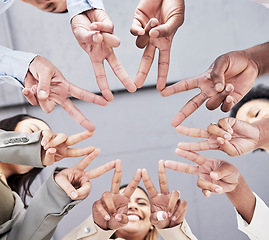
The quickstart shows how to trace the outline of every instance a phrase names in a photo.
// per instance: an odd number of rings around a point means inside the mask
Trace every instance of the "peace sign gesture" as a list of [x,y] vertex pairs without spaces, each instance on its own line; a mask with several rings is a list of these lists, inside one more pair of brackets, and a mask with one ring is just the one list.
[[181,172],[184,172],[190,174],[198,175],[197,186],[203,190],[204,195],[208,197],[210,196],[212,192],[220,194],[224,192],[230,192],[235,189],[239,182],[240,173],[236,167],[230,163],[223,160],[209,158],[201,155],[194,152],[182,150],[178,150],[177,154],[197,164],[195,165],[167,160],[165,163],[165,167],[174,170]]
[[112,183],[110,192],[106,192],[102,195],[101,199],[96,201],[93,205],[92,209],[94,222],[100,227],[105,230],[112,229],[117,229],[124,226],[128,223],[128,216],[127,218],[128,206],[129,200],[132,195],[137,187],[141,179],[141,171],[142,170],[138,169],[133,179],[132,180],[123,191],[120,191],[121,178],[122,174],[122,166],[120,160],[116,160],[116,166],[113,178],[112,179]]
[[180,125],[176,128],[179,133],[189,136],[194,137],[207,138],[207,140],[199,142],[187,143],[179,143],[178,146],[179,149],[194,151],[208,150],[217,149],[221,150],[231,156],[242,155],[254,150],[261,146],[262,146],[264,136],[263,138],[262,132],[260,124],[266,125],[266,119],[264,120],[257,121],[251,124],[234,118],[227,118],[219,119],[218,124],[210,124],[207,129],[191,128]]
[[68,137],[65,134],[61,133],[55,133],[52,131],[48,129],[42,131],[42,138],[41,143],[42,147],[41,152],[42,163],[44,166],[51,165],[56,162],[68,157],[80,157],[91,153],[94,149],[94,147],[76,148],[70,148],[70,146],[74,145],[86,139],[87,139],[93,135],[93,132],[86,131],[76,134],[72,135]]
[[91,188],[90,180],[98,177],[115,167],[115,161],[112,161],[101,166],[95,169],[85,172],[85,170],[89,165],[97,156],[100,152],[100,149],[95,149],[87,156],[81,160],[78,164],[71,168],[65,169],[56,174],[55,178],[55,182],[61,187],[72,200],[78,200],[85,199],[89,195]]
[[[222,92],[217,91],[211,77],[212,67],[210,67],[206,72],[199,76],[183,80],[180,81],[172,85],[165,88],[160,94],[164,97],[172,95],[176,93],[187,91],[198,88],[202,91],[188,101],[172,120],[172,126],[176,127],[181,124],[184,120],[194,112],[208,99],[206,105],[208,109],[212,110],[216,108],[225,102],[222,106],[222,110],[225,112],[229,111],[233,104],[233,98],[230,96],[234,89],[233,84],[227,84]],[[215,107],[211,107],[214,102]]]
[[[142,178],[146,189],[149,195],[151,203],[151,215],[150,219],[153,225],[160,229],[165,228],[170,228],[175,226],[181,223],[184,219],[186,214],[187,208],[187,202],[180,199],[180,195],[179,191],[175,191],[169,192],[168,183],[163,160],[159,161],[159,167],[158,171],[159,177],[160,193],[158,193],[147,172],[145,168],[142,171]],[[158,216],[161,212],[162,216]]]

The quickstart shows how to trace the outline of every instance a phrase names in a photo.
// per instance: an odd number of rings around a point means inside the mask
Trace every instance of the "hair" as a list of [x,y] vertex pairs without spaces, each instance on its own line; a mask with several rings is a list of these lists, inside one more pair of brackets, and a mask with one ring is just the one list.
[[[28,172],[24,174],[14,174],[9,177],[8,176],[7,182],[10,188],[21,196],[25,208],[27,208],[28,207],[26,203],[26,197],[27,195],[31,197],[33,197],[32,193],[31,195],[30,187],[36,177],[42,170],[42,168],[34,168]],[[0,121],[0,129],[2,129],[6,131],[14,131],[18,123],[24,120],[31,118],[39,120],[43,122],[45,122],[44,121],[36,117],[31,116],[27,114],[20,114]]]
[[269,100],[269,87],[262,84],[260,84],[250,90],[231,110],[230,115],[230,117],[234,117],[235,118],[238,111],[244,104],[252,100],[259,99],[264,99]]
[[[148,233],[145,237],[144,240],[157,240],[158,238],[158,234],[156,229],[154,225],[152,225],[152,229],[150,228]],[[138,188],[144,192],[149,200],[150,200],[150,198],[146,190],[140,186],[137,186],[137,188]],[[125,185],[121,185],[120,188],[121,189],[125,188],[129,185],[127,184],[123,184]],[[111,237],[111,239],[114,239],[115,238],[115,234],[114,233]]]
[[[236,118],[236,115],[240,108],[246,103],[253,100],[260,99],[265,99],[269,101],[269,87],[262,84],[260,84],[250,90],[231,110],[230,115],[230,117]],[[264,149],[260,148],[257,149],[252,152],[259,151],[264,151]]]

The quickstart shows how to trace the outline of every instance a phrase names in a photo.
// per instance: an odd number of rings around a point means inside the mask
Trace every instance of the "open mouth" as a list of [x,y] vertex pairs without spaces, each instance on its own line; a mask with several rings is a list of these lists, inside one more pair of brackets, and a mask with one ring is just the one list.
[[140,216],[133,214],[129,214],[128,217],[129,221],[137,221],[141,220]]

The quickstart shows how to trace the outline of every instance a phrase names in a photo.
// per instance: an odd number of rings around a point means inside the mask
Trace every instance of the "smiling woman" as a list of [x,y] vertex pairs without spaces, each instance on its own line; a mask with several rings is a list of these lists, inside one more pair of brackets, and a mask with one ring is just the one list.
[[[103,193],[101,199],[94,202],[92,209],[92,216],[86,219],[82,224],[75,228],[61,240],[76,240],[80,239],[87,240],[104,240],[108,239],[127,240],[158,240],[158,233],[162,236],[164,240],[197,240],[186,223],[185,217],[187,209],[187,205],[186,201],[180,199],[180,195],[179,191],[175,191],[169,192],[167,179],[164,166],[164,161],[159,161],[159,171],[160,193],[158,193],[149,176],[146,169],[138,169],[132,181],[127,185],[120,186],[122,173],[121,161],[117,159],[114,175],[112,180],[111,191]],[[146,190],[138,186],[142,177]]]

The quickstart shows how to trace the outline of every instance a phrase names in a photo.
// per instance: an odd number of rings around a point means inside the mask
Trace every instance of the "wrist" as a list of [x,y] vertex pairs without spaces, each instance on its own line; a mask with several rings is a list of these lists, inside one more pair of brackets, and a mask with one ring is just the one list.
[[259,137],[256,148],[255,149],[259,148],[263,148],[263,146],[269,143],[269,119],[267,118],[252,123],[253,126],[257,128],[259,133]]
[[261,76],[269,72],[269,42],[267,43],[261,44],[244,50],[250,62],[257,71],[257,77]]

